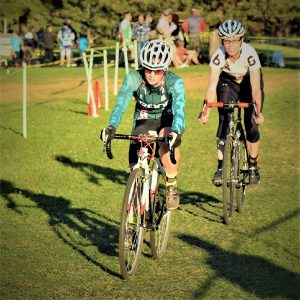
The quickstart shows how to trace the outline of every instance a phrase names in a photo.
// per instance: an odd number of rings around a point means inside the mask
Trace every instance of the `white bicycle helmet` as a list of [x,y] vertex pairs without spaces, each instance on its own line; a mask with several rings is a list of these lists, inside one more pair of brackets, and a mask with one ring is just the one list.
[[140,56],[140,60],[142,67],[146,68],[150,70],[162,70],[166,71],[172,59],[172,56],[170,47],[166,44],[164,40],[160,39],[156,39],[151,41],[144,45],[145,46],[141,49]]
[[221,24],[218,29],[218,34],[221,39],[231,38],[235,37],[238,38],[244,36],[245,30],[243,26],[240,22],[233,20],[227,20]]

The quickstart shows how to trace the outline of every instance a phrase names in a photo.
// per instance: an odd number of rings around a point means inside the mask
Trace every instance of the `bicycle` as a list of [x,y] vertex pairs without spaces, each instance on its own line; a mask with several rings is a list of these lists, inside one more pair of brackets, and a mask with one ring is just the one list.
[[[223,211],[223,216],[225,224],[230,224],[232,220],[234,208],[234,199],[236,200],[237,210],[240,214],[245,210],[246,194],[246,186],[250,183],[249,176],[248,153],[245,135],[241,120],[241,109],[250,107],[253,103],[233,102],[226,103],[220,102],[210,102],[204,101],[203,110],[204,111],[206,107],[216,107],[226,109],[228,110],[228,126],[226,132],[227,132],[225,140],[223,159],[223,178],[222,189]],[[235,112],[237,108],[237,114]]]
[[[124,279],[129,279],[133,276],[137,269],[140,257],[145,231],[150,231],[150,246],[152,256],[156,259],[162,257],[166,251],[169,235],[171,219],[171,212],[166,209],[165,200],[165,181],[166,175],[163,167],[159,159],[155,156],[157,142],[165,142],[165,138],[156,136],[115,134],[115,139],[133,140],[141,142],[141,147],[138,156],[138,161],[132,169],[131,169],[124,195],[121,216],[119,236],[119,259],[121,274]],[[111,160],[113,157],[111,150],[111,141],[103,144],[107,155]],[[174,151],[170,151],[170,156],[172,163],[176,163]]]

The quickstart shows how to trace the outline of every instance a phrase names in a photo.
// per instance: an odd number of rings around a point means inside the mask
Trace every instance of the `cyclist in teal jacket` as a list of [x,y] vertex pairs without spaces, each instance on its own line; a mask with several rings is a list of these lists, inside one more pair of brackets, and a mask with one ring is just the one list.
[[[130,72],[127,74],[119,92],[116,103],[109,121],[109,126],[101,131],[101,138],[105,141],[109,141],[113,139],[117,128],[121,121],[123,115],[129,104],[133,95],[136,101],[133,124],[132,134],[149,134],[154,131],[160,136],[165,137],[171,137],[168,149],[168,144],[164,143],[160,144],[159,154],[167,175],[166,184],[167,190],[166,201],[168,210],[174,210],[178,208],[179,204],[179,192],[177,182],[178,165],[180,154],[178,146],[181,144],[181,137],[185,128],[185,117],[184,113],[185,101],[185,93],[183,80],[173,73],[168,71],[168,67],[172,60],[170,47],[161,39],[149,41],[142,49],[140,55],[141,69]],[[129,163],[131,168],[137,161],[137,154],[140,144],[131,140],[129,151]],[[176,164],[172,164],[170,159],[169,152],[170,148],[175,149]]]

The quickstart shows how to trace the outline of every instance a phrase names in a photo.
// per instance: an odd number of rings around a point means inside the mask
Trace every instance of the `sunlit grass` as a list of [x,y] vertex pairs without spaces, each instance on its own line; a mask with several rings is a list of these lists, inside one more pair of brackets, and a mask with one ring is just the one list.
[[[0,134],[1,155],[0,159],[1,191],[0,214],[0,294],[2,299],[87,299],[91,298],[102,299],[189,299],[193,298],[218,299],[260,299],[264,298],[297,299],[299,291],[299,74],[297,70],[264,69],[266,99],[264,108],[265,124],[261,126],[261,167],[262,181],[261,186],[247,190],[247,206],[244,214],[235,214],[232,226],[225,226],[222,221],[221,190],[211,186],[211,177],[216,168],[215,147],[215,132],[217,124],[217,112],[213,110],[209,124],[201,127],[197,119],[207,81],[208,65],[181,70],[171,69],[184,78],[186,89],[186,107],[187,129],[183,136],[182,153],[179,180],[181,192],[181,208],[173,214],[170,240],[165,257],[158,261],[150,258],[149,243],[145,243],[141,263],[135,278],[128,283],[120,279],[117,244],[121,202],[127,177],[127,151],[129,144],[125,141],[113,141],[114,160],[110,161],[105,157],[99,137],[100,129],[107,125],[114,99],[113,93],[113,70],[109,70],[110,80],[110,111],[101,110],[99,118],[87,119],[87,86],[84,69],[44,68],[28,68],[28,139],[22,138],[22,77],[20,72],[1,79]],[[125,114],[118,132],[129,133],[132,125],[133,102]],[[94,77],[103,80],[103,69],[95,68]],[[124,74],[122,69],[119,81]],[[7,76],[3,70],[0,75]]]

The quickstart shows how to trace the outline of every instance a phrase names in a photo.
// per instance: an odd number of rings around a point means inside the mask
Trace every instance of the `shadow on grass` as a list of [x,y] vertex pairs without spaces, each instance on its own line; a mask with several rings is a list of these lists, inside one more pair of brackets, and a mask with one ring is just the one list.
[[[92,263],[104,271],[113,276],[120,277],[120,275],[103,264],[96,259],[97,253],[92,252],[95,246],[100,253],[109,256],[117,256],[118,230],[118,224],[114,221],[92,210],[84,208],[71,208],[71,201],[62,197],[51,196],[43,193],[38,193],[25,189],[15,187],[11,182],[4,180],[0,180],[0,193],[7,202],[7,208],[11,209],[20,214],[22,214],[20,207],[38,208],[41,209],[49,215],[49,225],[58,237],[66,244],[86,259],[87,261]],[[16,194],[20,195],[34,202],[37,206],[27,206],[17,205],[13,198]]]
[[[266,225],[261,227],[256,230],[249,233],[241,232],[243,231],[232,229],[235,231],[241,236],[243,235],[245,237],[249,239],[250,238],[259,236],[260,233],[263,233],[270,230],[273,230],[280,225],[292,219],[296,218],[298,219],[300,212],[300,208],[298,208],[286,215],[273,221]],[[299,254],[291,252],[288,248],[284,248],[283,245],[272,239],[268,239],[264,242],[271,248],[276,249],[282,248],[282,249],[285,253],[294,257],[299,260],[300,258]],[[235,247],[239,247],[243,242],[243,239],[239,239],[235,245]],[[260,239],[261,243],[264,239]]]
[[77,114],[85,115],[86,117],[87,113],[88,112],[86,112],[75,110],[68,109],[68,113],[69,112]]
[[252,255],[240,254],[225,250],[214,244],[195,236],[183,234],[178,236],[178,238],[190,245],[198,248],[207,252],[209,256],[206,262],[214,271],[215,275],[210,278],[196,291],[194,293],[194,298],[202,298],[211,289],[214,282],[220,278],[230,281],[234,285],[238,285],[243,289],[250,294],[254,294],[258,297],[264,298],[277,297],[287,299],[297,299],[300,292],[299,288],[300,284],[300,279],[299,274],[292,272],[274,264],[271,262],[261,257]]
[[[218,209],[222,209],[222,204],[219,199],[202,193],[191,191],[181,191],[180,196],[180,205],[179,210],[182,210],[194,216],[199,216],[199,215],[194,208],[190,210],[188,207],[185,207],[186,204],[189,204],[200,209],[201,211],[206,213],[210,216],[204,216],[204,218],[208,220],[214,222],[221,223],[223,222],[222,215],[220,215],[215,212],[216,208]],[[212,218],[210,218],[210,217],[217,217],[217,220]]]
[[69,88],[58,90],[54,92],[51,93],[51,95],[58,95],[63,93],[68,92],[71,90],[75,90],[75,89],[80,87],[81,86],[86,83],[86,80],[81,80],[78,85],[71,88]]
[[5,127],[0,125],[0,128],[6,130],[11,131],[12,133],[22,136],[24,135],[20,132],[19,132],[16,130],[10,127]]
[[[201,216],[195,209],[189,209],[188,204],[192,205],[198,208],[203,212],[207,214],[204,218],[210,221],[219,223],[223,223],[222,213],[219,214],[215,212],[216,208],[222,211],[222,204],[219,199],[202,193],[191,191],[185,191],[181,190],[180,195],[180,206],[179,210],[181,210],[194,216]],[[61,163],[66,166],[77,169],[84,173],[87,177],[90,182],[96,184],[100,184],[99,179],[95,174],[101,174],[107,179],[115,183],[122,185],[126,185],[128,177],[128,173],[126,171],[122,171],[100,166],[84,162],[78,162],[69,157],[62,155],[56,155],[55,160]]]
[[126,171],[122,171],[104,167],[84,162],[78,162],[66,156],[62,155],[57,155],[56,157],[55,155],[55,160],[63,164],[63,165],[71,167],[79,170],[85,174],[90,182],[96,184],[100,184],[98,177],[96,177],[93,173],[102,175],[109,180],[113,182],[121,185],[125,185],[127,181],[128,177],[128,173]]

